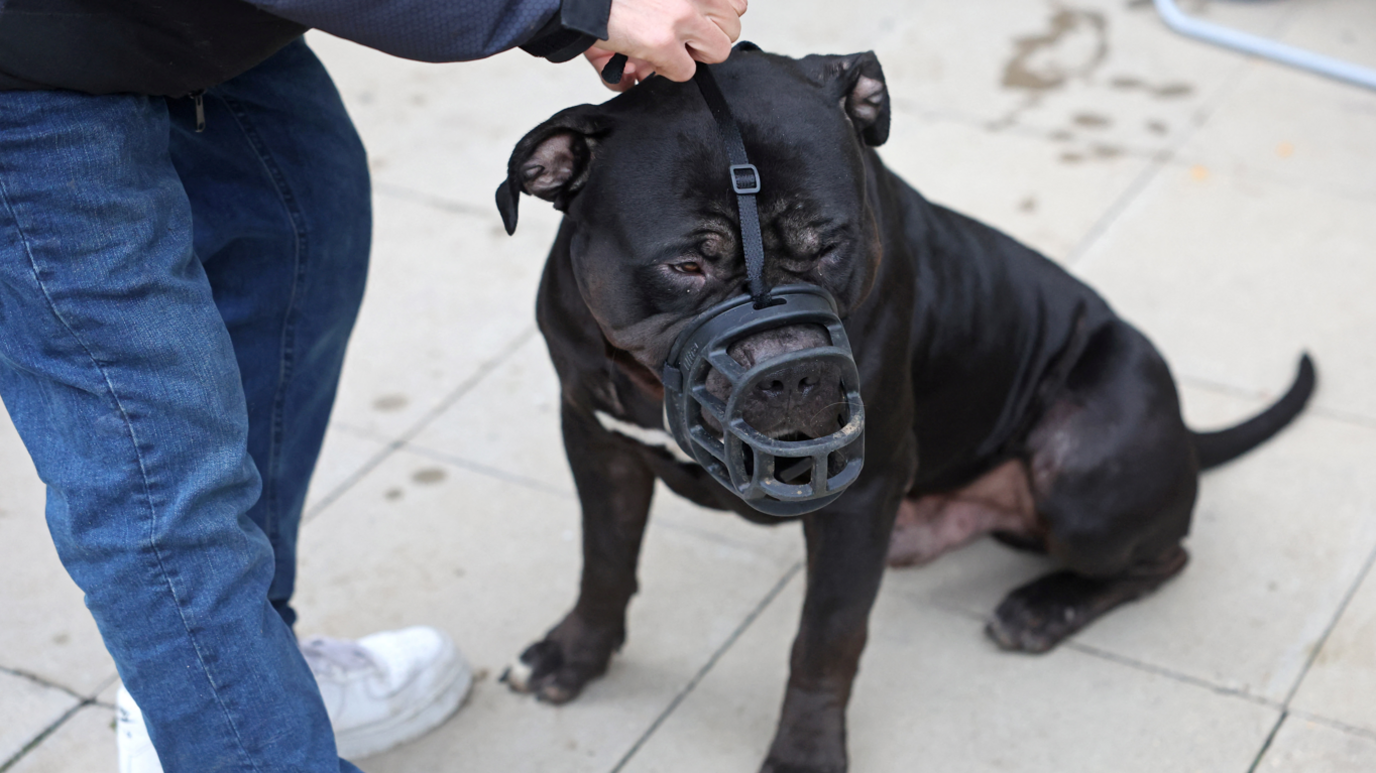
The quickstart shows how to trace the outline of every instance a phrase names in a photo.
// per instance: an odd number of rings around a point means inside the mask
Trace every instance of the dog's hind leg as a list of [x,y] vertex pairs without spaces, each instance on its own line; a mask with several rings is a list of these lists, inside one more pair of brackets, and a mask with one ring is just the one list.
[[985,631],[1003,649],[1037,653],[1046,652],[1105,613],[1118,606],[1146,595],[1183,570],[1189,557],[1183,547],[1177,545],[1155,561],[1136,564],[1123,573],[1111,577],[1097,578],[1065,570],[1046,575],[1011,592],[998,607]]
[[542,700],[558,704],[573,700],[588,682],[606,672],[612,654],[623,644],[626,635],[625,618],[629,602],[637,589],[637,564],[654,486],[654,476],[635,444],[602,428],[592,415],[565,406],[563,412],[564,439],[582,507],[582,541],[583,565],[579,596],[574,608],[541,640],[526,648],[504,678],[515,691],[533,693]]
[[1123,323],[1099,334],[1054,404],[1047,410],[1028,438],[1032,490],[1048,553],[1067,567],[1012,591],[998,607],[986,631],[1004,649],[1045,652],[1113,608],[1149,593],[1185,568],[1187,555],[1181,543],[1188,531],[1197,489],[1198,465],[1190,435],[1181,418],[1177,394],[1166,365],[1145,338]]

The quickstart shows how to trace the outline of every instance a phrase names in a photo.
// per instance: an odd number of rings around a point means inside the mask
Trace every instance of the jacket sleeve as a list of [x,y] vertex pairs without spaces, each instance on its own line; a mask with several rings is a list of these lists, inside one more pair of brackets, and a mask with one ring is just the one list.
[[522,45],[532,53],[558,62],[574,57],[600,39],[605,39],[611,0],[507,0],[249,0],[254,5],[273,14],[403,58],[429,62],[463,61],[483,58]]

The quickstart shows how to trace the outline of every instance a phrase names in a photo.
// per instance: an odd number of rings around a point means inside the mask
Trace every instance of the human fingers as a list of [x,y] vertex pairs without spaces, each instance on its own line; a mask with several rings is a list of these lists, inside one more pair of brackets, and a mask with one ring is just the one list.
[[[686,45],[695,60],[710,63],[717,63],[723,61],[729,57],[734,38],[717,24],[705,19],[686,39]],[[739,24],[735,29],[738,37],[739,31]]]
[[[605,87],[615,92],[624,92],[649,75],[652,69],[644,60],[631,58],[627,60],[624,66],[621,80],[615,84],[609,83],[603,78],[599,78]],[[616,53],[595,46],[586,51],[584,55],[600,77]]]
[[734,8],[728,7],[724,12],[720,12],[715,9],[704,14],[705,18],[727,35],[731,42],[738,40],[741,32],[741,23],[739,14],[735,12]]
[[606,50],[620,52],[647,62],[650,70],[672,80],[685,81],[691,78],[696,70],[695,59],[710,62],[719,62],[729,56],[733,35],[739,35],[739,23],[734,4],[742,0],[613,0],[608,23],[609,39],[598,46]]
[[624,75],[620,83],[616,84],[607,83],[600,75],[607,66],[613,56],[615,56],[615,52],[607,51],[593,47],[584,52],[584,56],[598,74],[599,78],[603,85],[612,90],[616,91],[625,90],[618,87],[627,81]]

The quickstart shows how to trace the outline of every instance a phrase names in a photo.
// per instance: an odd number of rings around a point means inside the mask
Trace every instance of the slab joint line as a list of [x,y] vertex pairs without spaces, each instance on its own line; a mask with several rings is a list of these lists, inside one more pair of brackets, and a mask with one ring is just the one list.
[[56,720],[22,747],[15,755],[0,765],[0,773],[4,773],[9,770],[43,742],[80,710],[95,703],[94,697],[80,701],[65,712]]
[[531,339],[537,330],[532,324],[521,331],[500,353],[479,365],[476,371],[419,418],[414,424],[388,443],[358,469],[316,503],[302,518],[302,526],[312,521],[395,452],[403,448],[432,422],[473,389]]
[[1305,662],[1284,700],[1280,717],[1249,768],[1247,773],[1255,773],[1268,751],[1280,728],[1291,714],[1290,705],[1329,638],[1354,598],[1358,590],[1370,574],[1372,568],[1376,561],[1376,548],[1372,548],[1363,566],[1344,595],[1323,633],[1311,649]]
[[686,685],[680,691],[611,770],[610,773],[620,773],[647,741],[707,675],[724,655],[802,569],[805,562],[800,559],[791,566],[783,576],[719,647]]
[[1081,269],[1084,258],[1092,248],[1147,187],[1203,127],[1209,123],[1240,84],[1251,62],[1250,58],[1246,58],[1234,65],[1234,71],[1218,90],[1212,101],[1203,111],[1203,119],[1193,124],[1173,143],[1161,151],[1115,200],[1066,257],[1065,266],[1074,269]]

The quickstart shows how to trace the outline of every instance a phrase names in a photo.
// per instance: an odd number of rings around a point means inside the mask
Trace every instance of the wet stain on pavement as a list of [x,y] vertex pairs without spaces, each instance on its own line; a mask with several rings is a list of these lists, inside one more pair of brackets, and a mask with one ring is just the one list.
[[447,476],[446,472],[441,468],[424,468],[413,473],[412,478],[417,484],[428,485],[435,484],[443,481]]
[[1091,129],[1104,129],[1112,126],[1112,120],[1108,117],[1100,114],[1087,112],[1076,114],[1072,119],[1075,124],[1081,127]]
[[1193,96],[1195,89],[1193,85],[1185,82],[1175,81],[1155,85],[1133,76],[1120,76],[1113,77],[1109,82],[1110,88],[1121,91],[1140,91],[1159,99],[1179,99]]
[[1071,78],[1087,76],[1103,63],[1109,52],[1106,19],[1100,12],[1067,8],[1058,8],[1053,12],[1047,32],[1014,39],[1014,55],[1005,66],[1002,83],[1005,88],[1036,92],[1043,92],[1060,88]]
[[372,406],[375,410],[383,412],[390,412],[399,410],[405,407],[409,404],[409,399],[404,395],[396,394],[382,396],[375,399]]

